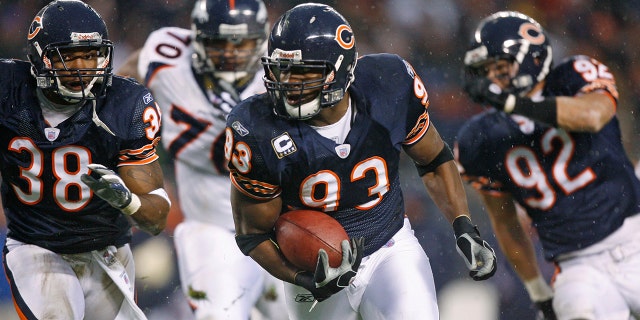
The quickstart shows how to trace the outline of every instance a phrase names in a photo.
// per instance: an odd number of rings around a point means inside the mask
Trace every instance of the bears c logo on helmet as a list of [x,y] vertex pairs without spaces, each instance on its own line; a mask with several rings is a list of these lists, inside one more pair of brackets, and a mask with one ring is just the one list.
[[28,36],[28,40],[30,40],[34,38],[39,32],[42,28],[41,16],[36,16],[32,22],[31,27],[30,25]]
[[537,45],[541,45],[546,41],[546,37],[542,31],[539,27],[532,23],[523,23],[520,27],[518,32],[521,37],[531,42],[531,44]]
[[349,49],[353,48],[355,41],[352,29],[348,26],[343,24],[337,27],[335,39],[341,47],[348,50]]

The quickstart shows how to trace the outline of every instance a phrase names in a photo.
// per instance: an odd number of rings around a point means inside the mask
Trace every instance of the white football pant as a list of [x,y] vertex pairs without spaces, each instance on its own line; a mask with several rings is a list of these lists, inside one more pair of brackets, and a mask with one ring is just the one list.
[[598,243],[577,252],[562,256],[559,263],[560,272],[556,276],[554,284],[554,295],[553,306],[559,320],[583,319],[588,320],[619,320],[640,319],[640,214],[626,219],[622,227],[608,237]]
[[[67,319],[72,320],[90,319],[103,320],[124,319],[146,319],[143,313],[133,304],[134,272],[134,262],[129,245],[122,246],[116,250],[114,246],[100,251],[75,254],[58,254],[37,246],[23,243],[12,239],[7,239],[5,260],[8,270],[5,271],[9,280],[16,286],[18,292],[12,292],[19,314],[32,314],[38,319]],[[104,271],[111,268],[109,272]]]
[[176,248],[182,288],[198,320],[211,319],[221,320],[232,319],[248,319],[254,306],[268,319],[274,320],[287,319],[286,310],[284,304],[284,293],[283,282],[270,275],[251,258],[243,254],[236,244],[234,232],[211,224],[187,220],[181,223],[176,227],[174,240]]

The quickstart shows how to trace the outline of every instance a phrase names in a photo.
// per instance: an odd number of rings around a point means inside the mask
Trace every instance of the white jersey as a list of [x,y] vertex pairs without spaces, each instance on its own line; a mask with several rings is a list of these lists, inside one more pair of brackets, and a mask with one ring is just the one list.
[[[230,230],[235,230],[231,213],[229,177],[226,171],[223,148],[225,138],[224,133],[226,116],[236,103],[228,92],[216,92],[204,88],[192,70],[192,58],[193,50],[190,30],[176,27],[164,27],[150,34],[139,56],[138,72],[145,80],[145,84],[153,93],[163,112],[163,145],[175,162],[175,174],[181,210],[185,218],[214,224]],[[242,92],[238,92],[240,100],[265,90],[262,78],[263,72],[258,72]]]

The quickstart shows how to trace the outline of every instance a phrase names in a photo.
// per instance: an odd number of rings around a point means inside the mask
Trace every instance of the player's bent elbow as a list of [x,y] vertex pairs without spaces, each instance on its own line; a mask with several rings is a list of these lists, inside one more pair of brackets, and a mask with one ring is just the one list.
[[613,118],[613,114],[606,113],[600,112],[592,112],[589,116],[586,122],[586,127],[584,128],[586,132],[596,133],[603,129],[611,120]]
[[159,234],[165,230],[167,224],[166,221],[166,217],[164,220],[155,222],[153,223],[137,223],[137,227],[143,231],[147,232],[151,235],[155,236]]
[[615,114],[607,112],[601,112],[596,110],[584,111],[580,117],[572,117],[569,119],[565,118],[565,120],[560,122],[560,127],[572,131],[579,132],[596,133],[602,130],[612,119]]
[[157,207],[154,206],[152,209],[140,210],[130,217],[132,217],[137,228],[150,234],[155,236],[159,234],[164,231],[167,225],[167,221],[170,208],[169,204],[164,204]]
[[154,236],[156,236],[163,232],[166,227],[166,224],[161,225],[163,226],[156,226],[150,230],[146,231],[150,234]]

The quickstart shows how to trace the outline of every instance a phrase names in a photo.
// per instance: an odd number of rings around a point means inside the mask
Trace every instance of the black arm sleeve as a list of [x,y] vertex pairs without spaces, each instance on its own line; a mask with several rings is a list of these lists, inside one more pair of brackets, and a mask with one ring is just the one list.
[[235,239],[238,246],[244,255],[248,256],[251,251],[261,243],[267,240],[275,239],[275,235],[273,231],[269,233],[258,234],[236,235]]
[[444,141],[444,145],[439,153],[430,163],[426,165],[422,165],[415,163],[418,173],[421,177],[428,173],[435,171],[437,167],[444,163],[454,159],[453,154],[448,144]]

